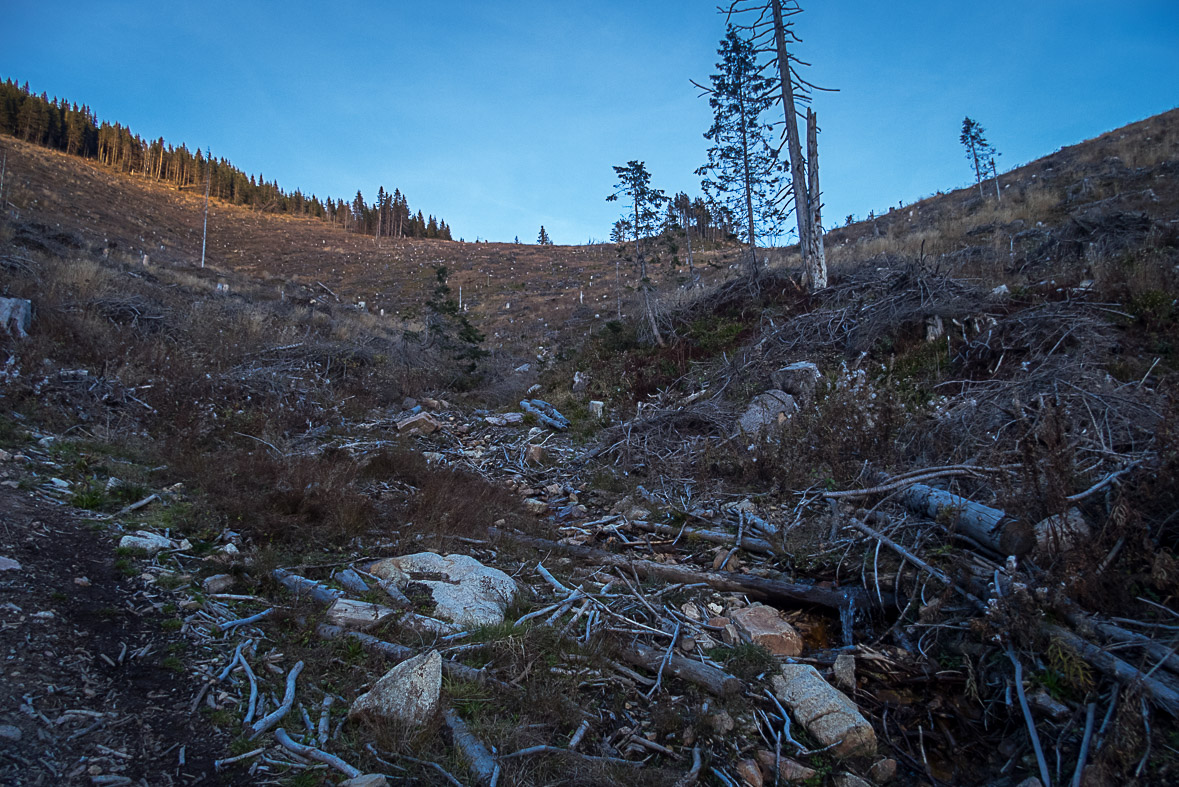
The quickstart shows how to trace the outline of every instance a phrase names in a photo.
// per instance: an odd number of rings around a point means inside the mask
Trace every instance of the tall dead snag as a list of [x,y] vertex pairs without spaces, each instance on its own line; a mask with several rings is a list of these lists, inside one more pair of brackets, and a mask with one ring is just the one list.
[[[827,270],[822,240],[822,229],[818,222],[820,216],[818,182],[817,123],[815,114],[808,108],[807,129],[809,169],[810,179],[807,178],[808,161],[803,158],[794,93],[795,87],[786,40],[787,27],[782,0],[768,0],[773,14],[774,37],[786,127],[786,142],[790,159],[791,177],[801,254],[809,286],[812,291],[827,287]],[[802,10],[792,1],[787,10],[792,16]]]
[[755,20],[752,24],[738,27],[748,33],[758,52],[769,55],[776,70],[785,124],[785,145],[789,159],[790,179],[799,239],[799,246],[808,285],[812,291],[827,287],[827,271],[821,222],[821,195],[819,186],[817,142],[817,117],[809,107],[805,118],[807,150],[804,159],[797,103],[809,101],[809,90],[815,87],[799,77],[791,63],[801,63],[788,52],[787,42],[799,42],[787,18],[802,12],[795,0],[736,0],[729,5],[728,14],[730,19],[736,14],[751,14]]

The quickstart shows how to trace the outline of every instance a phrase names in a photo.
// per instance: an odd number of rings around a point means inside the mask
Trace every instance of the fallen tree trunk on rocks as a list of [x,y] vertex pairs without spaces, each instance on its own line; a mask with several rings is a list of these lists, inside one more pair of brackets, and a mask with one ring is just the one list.
[[629,569],[641,576],[658,578],[687,584],[702,583],[721,591],[740,592],[759,599],[822,607],[842,612],[846,610],[861,611],[867,609],[866,592],[860,588],[833,589],[788,582],[749,575],[712,572],[684,566],[630,558],[595,548],[561,543],[508,531],[492,527],[487,532],[494,538],[505,538],[543,550],[561,552],[592,563]]
[[1003,556],[1011,555],[1020,556],[1027,554],[1035,545],[1035,537],[1030,524],[1013,519],[1002,511],[985,506],[944,490],[917,483],[900,493],[899,498],[906,507],[944,523],[951,530],[966,536],[976,543]]

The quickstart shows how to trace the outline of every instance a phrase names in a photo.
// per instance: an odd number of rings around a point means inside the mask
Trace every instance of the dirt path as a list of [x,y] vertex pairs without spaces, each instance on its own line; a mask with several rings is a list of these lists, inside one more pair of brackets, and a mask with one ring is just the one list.
[[139,579],[125,577],[115,566],[116,556],[110,540],[74,510],[37,499],[26,492],[0,486],[0,704],[0,783],[8,785],[142,784],[147,785],[206,785],[227,783],[214,774],[213,759],[225,756],[226,740],[189,707],[197,687],[181,666],[186,644],[183,637],[162,627],[168,618],[139,587]]

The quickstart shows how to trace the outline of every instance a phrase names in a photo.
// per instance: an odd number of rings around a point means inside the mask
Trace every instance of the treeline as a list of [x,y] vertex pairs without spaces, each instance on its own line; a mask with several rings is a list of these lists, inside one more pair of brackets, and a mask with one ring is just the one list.
[[[656,222],[657,234],[664,235],[687,234],[691,240],[711,243],[729,239],[734,236],[736,225],[732,212],[726,207],[714,201],[707,201],[701,197],[691,198],[688,194],[681,192],[666,200],[666,210]],[[621,243],[634,237],[633,225],[629,218],[624,217],[614,223],[611,233],[611,241]]]
[[20,85],[10,79],[0,83],[0,131],[28,142],[99,162],[122,173],[133,174],[181,189],[209,184],[210,196],[226,202],[262,211],[312,217],[336,224],[350,232],[385,237],[410,237],[452,239],[447,222],[410,210],[407,200],[397,188],[390,195],[382,187],[374,204],[366,204],[360,190],[350,203],[340,199],[319,200],[318,196],[281,190],[276,181],[268,182],[261,176],[247,175],[224,158],[211,158],[199,149],[194,153],[184,145],[173,146],[161,138],[149,142],[119,123],[100,122],[88,106],[32,94],[27,83]]

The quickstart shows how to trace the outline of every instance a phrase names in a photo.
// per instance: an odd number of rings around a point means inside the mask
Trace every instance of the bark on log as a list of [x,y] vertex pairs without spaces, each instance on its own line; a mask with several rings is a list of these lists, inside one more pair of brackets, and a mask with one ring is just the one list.
[[944,490],[921,484],[914,484],[900,494],[900,500],[908,508],[945,523],[951,530],[955,530],[982,546],[1004,556],[1010,555],[1021,556],[1026,554],[1036,545],[1032,525],[1010,518],[1002,511],[985,506]]
[[861,588],[831,589],[741,574],[721,573],[639,559],[634,559],[595,548],[566,544],[507,531],[492,527],[487,532],[494,538],[505,538],[546,551],[558,551],[592,563],[632,569],[639,575],[688,584],[704,583],[718,590],[744,593],[758,599],[822,607],[843,612],[849,609],[859,614],[867,609],[867,593]]
[[[715,695],[722,697],[736,695],[744,690],[745,685],[740,679],[715,667],[673,653],[664,670],[684,680],[700,686]],[[624,659],[634,665],[657,671],[665,656],[665,651],[647,647],[641,644],[635,643],[619,653]]]

